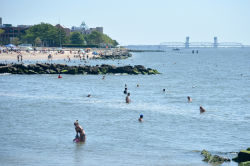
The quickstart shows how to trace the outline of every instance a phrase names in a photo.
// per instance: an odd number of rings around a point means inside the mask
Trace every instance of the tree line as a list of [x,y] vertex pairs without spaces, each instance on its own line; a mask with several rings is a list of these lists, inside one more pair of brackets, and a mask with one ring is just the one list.
[[69,36],[67,36],[65,31],[62,27],[58,26],[54,26],[48,23],[41,23],[31,27],[25,31],[25,34],[23,34],[15,38],[14,37],[13,44],[19,45],[17,44],[27,43],[31,44],[35,46],[39,46],[58,47],[64,45],[85,45],[112,46],[117,46],[119,43],[115,40],[111,39],[108,35],[100,33],[101,32],[96,31],[92,31],[92,33],[90,34],[82,34],[79,32],[71,32]]

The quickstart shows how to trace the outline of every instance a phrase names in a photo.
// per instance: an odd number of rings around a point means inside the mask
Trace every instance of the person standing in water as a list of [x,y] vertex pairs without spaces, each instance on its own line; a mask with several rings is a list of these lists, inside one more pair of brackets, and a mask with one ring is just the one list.
[[204,113],[206,111],[201,105],[200,108],[200,113]]
[[82,127],[82,126],[79,125],[78,121],[77,119],[74,123],[76,133],[76,137],[78,137],[78,132],[80,134],[79,141],[81,142],[85,142],[86,138],[86,136],[85,132]]
[[62,78],[62,77],[59,73],[58,78]]
[[126,97],[126,103],[130,103],[131,101],[129,97],[130,95],[130,93],[128,93]]
[[125,94],[127,94],[127,88],[125,88],[124,93]]
[[141,114],[138,120],[139,122],[143,122],[143,115]]
[[192,100],[190,96],[187,96],[188,102],[192,102]]

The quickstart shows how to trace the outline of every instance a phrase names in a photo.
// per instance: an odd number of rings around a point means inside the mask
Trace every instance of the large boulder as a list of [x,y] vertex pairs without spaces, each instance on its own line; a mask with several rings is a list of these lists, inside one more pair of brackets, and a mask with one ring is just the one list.
[[90,68],[89,73],[90,74],[99,74],[100,70],[99,72],[99,67],[98,66],[94,66]]
[[7,66],[0,66],[0,73],[8,73],[9,71],[9,67]]
[[32,70],[28,70],[27,73],[28,74],[38,74],[38,73]]
[[217,155],[213,155],[209,158],[211,159],[207,162],[212,163],[217,163],[230,162],[230,159],[229,158],[225,158]]
[[142,72],[146,72],[147,71],[145,67],[141,65],[135,65],[134,68],[135,68],[139,71]]
[[72,67],[68,70],[68,74],[78,74],[78,71],[76,67]]
[[116,72],[117,73],[121,73],[134,74],[133,67],[131,66],[125,66],[121,67],[117,67]]
[[22,70],[28,69],[29,68],[25,65],[21,64],[14,64],[11,66]]
[[160,74],[157,70],[149,68],[147,68],[148,74]]
[[204,157],[203,161],[204,161],[208,162],[210,159],[212,155],[210,154],[212,153],[210,153],[204,149],[204,150],[201,151],[201,153]]
[[36,65],[41,67],[45,70],[49,69],[50,68],[49,64],[39,63],[36,64]]
[[112,66],[104,64],[102,64],[99,68],[100,72],[103,74],[105,74],[112,70]]
[[242,162],[238,165],[241,166],[250,166],[250,161],[246,161],[248,162]]
[[231,160],[233,160],[237,162],[243,162],[250,161],[250,153],[249,148],[246,150],[242,150],[237,154],[239,155]]

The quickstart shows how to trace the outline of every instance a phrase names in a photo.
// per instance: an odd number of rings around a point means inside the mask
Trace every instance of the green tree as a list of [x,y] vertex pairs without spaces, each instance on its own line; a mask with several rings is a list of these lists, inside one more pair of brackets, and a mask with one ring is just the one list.
[[[1,33],[2,35],[5,31],[2,29],[0,29],[0,35],[1,37]],[[3,41],[1,41],[2,40],[4,40],[0,38],[0,42],[1,45]]]
[[37,36],[34,42],[36,47],[37,46],[41,46],[42,42],[40,38],[38,37]]
[[97,31],[93,31],[91,34],[85,36],[86,38],[87,44],[99,45],[103,46],[107,45],[116,46],[119,44],[116,40],[111,39],[108,35],[104,34],[101,33]]
[[120,44],[115,40],[111,39],[108,35],[104,34],[103,35],[103,39],[105,44],[108,45],[116,46]]
[[72,32],[70,36],[70,40],[72,44],[84,44],[84,40],[85,42],[84,37],[84,36],[78,32]]
[[94,45],[98,45],[104,42],[103,38],[101,33],[97,31],[93,31],[91,34],[87,35],[86,34],[86,38],[87,44]]
[[14,37],[12,41],[13,44],[15,45],[19,45],[21,43],[18,37]]
[[5,31],[2,29],[0,29],[0,35],[4,33]]
[[63,28],[59,28],[47,23],[40,23],[42,24],[35,25],[30,28],[27,30],[26,31],[26,35],[23,36],[23,40],[29,43],[31,43],[35,45],[35,40],[37,37],[40,38],[41,41],[43,46],[60,46],[60,43],[63,44],[66,42],[66,34]]

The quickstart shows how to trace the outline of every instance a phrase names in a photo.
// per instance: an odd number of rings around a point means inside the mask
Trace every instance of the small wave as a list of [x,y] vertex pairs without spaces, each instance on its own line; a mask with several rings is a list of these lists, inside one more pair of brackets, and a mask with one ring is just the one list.
[[117,73],[113,75],[119,75],[117,76],[122,75],[129,75],[126,73]]
[[12,97],[19,98],[24,98],[39,99],[64,99],[64,97],[57,96],[47,95],[38,95],[40,96],[36,95],[23,94],[13,93],[8,93],[4,92],[6,93],[0,93],[0,96]]
[[244,119],[249,120],[250,118],[250,114],[246,114],[248,115],[245,115]]
[[10,75],[12,73],[1,73],[0,76]]

